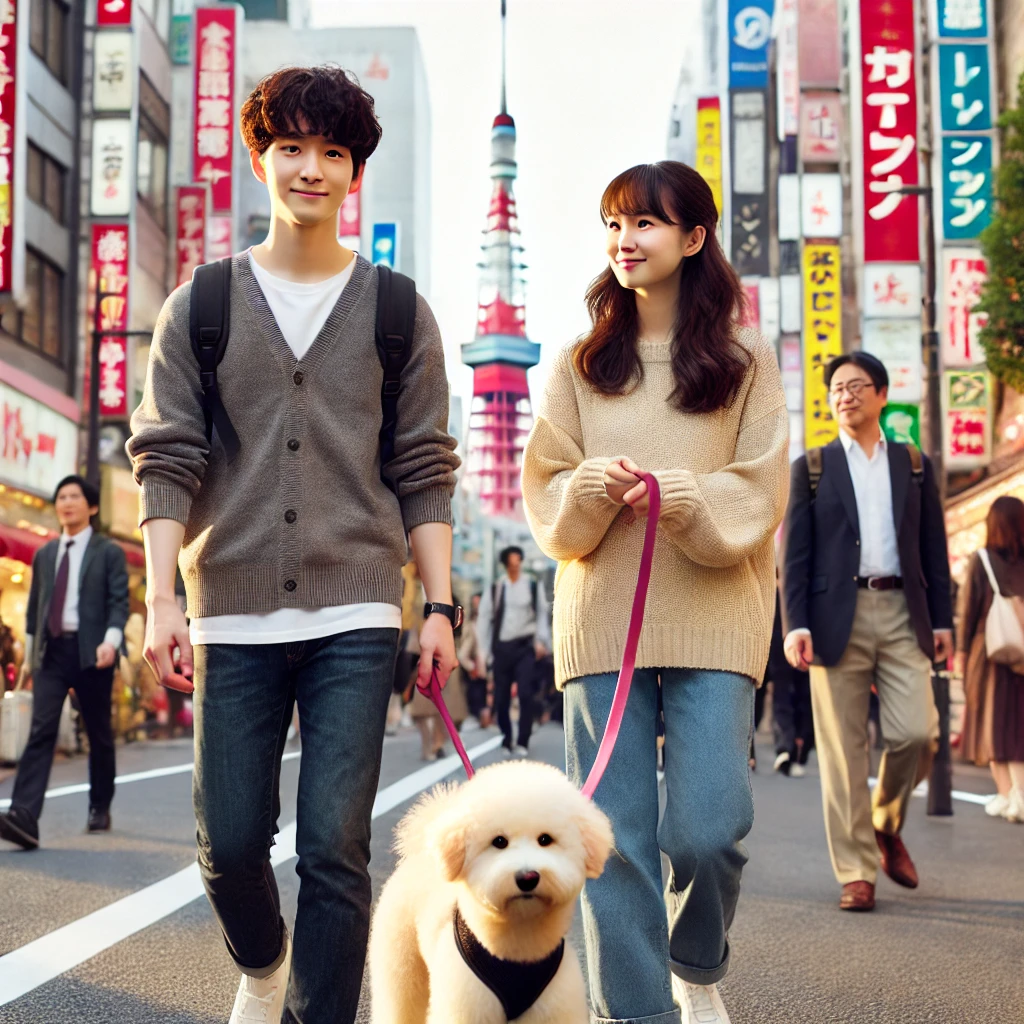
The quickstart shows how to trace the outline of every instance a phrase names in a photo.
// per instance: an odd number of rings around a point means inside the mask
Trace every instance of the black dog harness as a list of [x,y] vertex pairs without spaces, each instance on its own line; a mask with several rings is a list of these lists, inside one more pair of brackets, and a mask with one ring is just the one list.
[[495,995],[501,1003],[508,1021],[514,1021],[532,1007],[554,977],[562,961],[565,943],[563,939],[552,953],[540,961],[523,962],[500,959],[488,951],[470,929],[456,906],[453,921],[456,944],[464,961],[473,972]]

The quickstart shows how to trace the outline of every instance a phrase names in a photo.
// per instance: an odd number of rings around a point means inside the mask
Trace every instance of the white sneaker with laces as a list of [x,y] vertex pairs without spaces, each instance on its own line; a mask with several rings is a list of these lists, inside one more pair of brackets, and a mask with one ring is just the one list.
[[795,778],[802,778],[806,776],[806,768],[802,765],[796,762],[792,764],[790,771],[790,777]]
[[1009,805],[1009,797],[997,793],[983,806],[986,814],[993,817],[1000,817],[1004,815]]
[[726,1012],[716,985],[706,986],[691,984],[672,973],[672,989],[675,1000],[681,1008],[682,1024],[730,1024],[730,1020]]
[[265,978],[256,978],[243,974],[228,1024],[249,1024],[254,1021],[260,1024],[280,1024],[290,973],[292,948],[290,936],[286,933],[285,937],[286,947],[285,958],[280,967],[272,974]]
[[1009,795],[1007,807],[1002,816],[1009,822],[1024,823],[1024,791],[1019,788],[1012,788]]

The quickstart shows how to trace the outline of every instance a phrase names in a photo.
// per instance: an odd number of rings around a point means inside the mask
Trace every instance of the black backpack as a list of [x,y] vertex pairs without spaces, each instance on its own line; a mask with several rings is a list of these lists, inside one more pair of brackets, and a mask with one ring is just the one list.
[[[240,442],[219,394],[217,379],[217,368],[225,353],[230,331],[230,306],[231,256],[218,261],[198,266],[193,273],[190,301],[190,336],[192,349],[198,363],[207,441],[211,443],[216,430],[230,464],[240,451]],[[381,393],[382,421],[379,434],[382,480],[393,489],[391,482],[383,477],[383,469],[394,456],[394,441],[402,373],[409,359],[414,331],[416,307],[416,289],[413,280],[379,264],[376,268],[378,278],[375,341],[383,371]]]

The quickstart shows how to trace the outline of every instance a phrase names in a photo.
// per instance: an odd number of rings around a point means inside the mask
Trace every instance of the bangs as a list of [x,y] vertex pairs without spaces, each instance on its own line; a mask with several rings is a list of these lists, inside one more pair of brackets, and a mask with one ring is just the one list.
[[311,76],[305,79],[297,77],[267,104],[264,113],[264,127],[274,138],[285,138],[322,137],[339,146],[348,146],[351,132],[349,125],[350,115],[343,104],[339,105],[339,97],[336,90],[327,90],[323,81]]
[[617,176],[607,187],[601,201],[600,210],[602,219],[605,223],[615,216],[633,216],[652,215],[669,224],[676,224],[664,201],[668,183],[664,181],[657,165],[643,164],[631,168]]

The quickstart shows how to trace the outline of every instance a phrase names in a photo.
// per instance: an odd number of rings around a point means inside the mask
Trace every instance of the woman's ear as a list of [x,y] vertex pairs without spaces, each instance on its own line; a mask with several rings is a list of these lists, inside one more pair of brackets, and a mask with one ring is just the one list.
[[689,257],[694,255],[702,249],[706,239],[706,228],[702,225],[697,225],[693,230],[687,243],[684,249],[684,256]]
[[586,809],[576,817],[576,822],[584,849],[586,877],[593,879],[600,877],[613,845],[613,834],[609,819],[589,800]]

